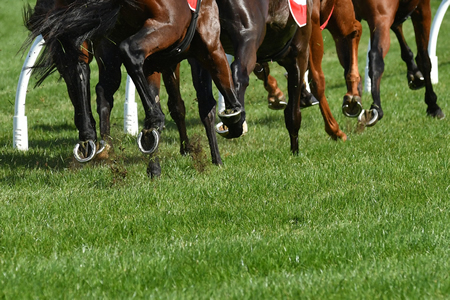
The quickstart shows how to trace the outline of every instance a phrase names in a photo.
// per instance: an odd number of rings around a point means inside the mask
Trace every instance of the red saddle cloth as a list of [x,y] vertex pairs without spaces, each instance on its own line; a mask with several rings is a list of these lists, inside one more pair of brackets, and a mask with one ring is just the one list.
[[192,11],[195,11],[196,9],[198,0],[187,0],[189,6]]
[[300,27],[305,26],[307,22],[307,5],[306,0],[289,0],[289,5],[290,11],[294,19],[298,25]]

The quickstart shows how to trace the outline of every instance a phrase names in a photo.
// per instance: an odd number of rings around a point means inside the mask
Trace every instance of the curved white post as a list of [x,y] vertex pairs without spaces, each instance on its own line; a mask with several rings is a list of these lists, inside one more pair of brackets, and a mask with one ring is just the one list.
[[436,55],[436,49],[438,34],[445,14],[450,4],[450,0],[443,0],[440,5],[434,18],[433,21],[430,33],[430,38],[428,47],[428,51],[430,58],[432,66],[431,73],[431,80],[433,84],[438,83],[438,59]]
[[137,135],[139,130],[138,129],[137,103],[135,101],[135,86],[130,76],[127,76],[126,85],[126,91],[124,107],[124,131],[129,134],[133,135]]
[[[44,38],[40,35],[35,40],[32,45],[25,61],[20,75],[16,92],[15,105],[15,111],[13,119],[13,147],[24,151],[28,150],[28,137],[27,118],[25,115],[25,110],[26,96],[29,82],[32,72],[31,68],[34,64],[44,44]],[[133,135],[137,135],[138,131],[137,103],[135,101],[135,87],[130,77],[127,77],[126,96],[124,107],[124,128],[125,132]]]
[[29,80],[31,76],[32,71],[31,67],[34,65],[37,58],[43,46],[44,42],[43,38],[40,34],[35,40],[29,52],[25,61],[20,75],[16,92],[15,105],[15,111],[13,121],[13,147],[24,151],[28,150],[28,141],[27,118],[25,115],[25,104],[26,96]]

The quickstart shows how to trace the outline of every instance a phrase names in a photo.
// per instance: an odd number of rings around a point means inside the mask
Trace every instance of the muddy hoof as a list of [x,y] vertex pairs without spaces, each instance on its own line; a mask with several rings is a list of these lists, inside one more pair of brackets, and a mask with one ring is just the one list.
[[357,117],[362,113],[363,109],[361,102],[361,98],[359,96],[355,96],[345,95],[343,100],[342,111],[344,115],[348,117],[353,118]]
[[408,71],[407,76],[408,81],[408,85],[411,90],[417,90],[422,88],[425,87],[425,80],[421,72],[419,70],[415,72],[415,73],[411,71]]
[[370,127],[375,125],[377,123],[378,119],[378,112],[376,109],[364,110],[364,108],[358,117],[358,122],[366,127]]

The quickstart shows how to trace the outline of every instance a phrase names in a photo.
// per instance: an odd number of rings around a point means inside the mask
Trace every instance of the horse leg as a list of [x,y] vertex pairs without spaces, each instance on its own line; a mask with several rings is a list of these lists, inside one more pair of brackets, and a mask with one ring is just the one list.
[[309,74],[312,79],[310,87],[313,94],[319,101],[319,105],[325,124],[325,131],[329,134],[332,139],[336,140],[339,138],[345,141],[347,138],[346,134],[340,130],[339,126],[331,112],[325,95],[325,78],[321,64],[324,52],[323,39],[320,27],[320,20],[318,17],[317,10],[313,10],[312,17],[312,30],[309,42],[310,51],[309,52]]
[[430,73],[431,71],[431,62],[429,56],[427,46],[428,48],[429,37],[431,22],[431,17],[430,0],[420,1],[416,9],[411,16],[413,22],[417,47],[417,63],[425,79],[425,102],[427,105],[427,115],[441,119],[445,118],[445,115],[437,103],[437,97],[432,86]]
[[215,132],[215,120],[216,102],[213,96],[212,89],[212,81],[209,72],[203,68],[201,66],[195,59],[189,59],[194,87],[195,87],[197,94],[199,114],[207,135],[213,164],[222,165],[217,139]]
[[257,63],[253,72],[259,80],[262,80],[264,84],[264,87],[268,93],[268,98],[267,96],[268,104],[268,108],[275,110],[281,110],[285,108],[287,104],[284,93],[279,89],[276,79],[270,75],[270,69],[267,63]]
[[344,74],[347,87],[347,91],[343,100],[342,110],[344,115],[348,117],[356,117],[362,112],[361,94],[362,96],[361,79],[358,68],[358,47],[362,32],[362,27],[360,22],[356,21],[352,2],[348,0],[336,2],[334,11],[329,20],[327,27],[334,39],[339,60],[341,65],[344,69]]
[[121,72],[120,68],[121,64],[120,54],[117,47],[109,41],[105,39],[100,42],[95,48],[96,49],[95,54],[97,59],[99,71],[99,81],[96,86],[97,104],[97,112],[99,116],[100,126],[100,134],[102,139],[101,144],[105,144],[98,150],[98,154],[102,153],[99,157],[103,159],[108,157],[109,150],[112,146],[112,143],[110,133],[110,116],[114,102],[114,93],[119,89],[121,81]]
[[209,13],[205,8],[200,16],[202,22],[202,26],[197,26],[197,33],[192,40],[191,49],[195,49],[194,56],[203,68],[209,71],[212,79],[220,92],[224,97],[226,110],[222,112],[218,112],[219,117],[229,130],[225,137],[228,138],[236,138],[242,135],[244,130],[243,125],[245,121],[245,113],[243,99],[238,99],[231,72],[225,52],[220,41],[220,26],[218,9],[216,3],[212,1]]
[[[129,75],[132,79],[135,85],[142,102],[144,108],[145,114],[144,130],[138,135],[138,143],[141,151],[149,154],[156,151],[159,141],[159,136],[164,126],[164,121],[165,117],[159,105],[159,86],[155,86],[152,82],[148,83],[143,71],[145,59],[154,53],[162,49],[166,49],[177,42],[177,40],[181,34],[177,25],[165,22],[161,22],[155,19],[149,19],[141,29],[137,33],[121,42],[119,46],[122,59]],[[146,142],[140,144],[139,140],[145,136]]]
[[[161,168],[158,154],[157,150],[159,143],[159,136],[158,132],[161,132],[152,128],[144,128],[138,136],[137,141],[139,150],[140,149],[142,153],[149,154],[150,159],[147,168],[147,175],[151,177],[152,179],[161,176]],[[144,74],[146,74],[147,83],[151,91],[152,97],[154,94],[155,104],[154,109],[158,109],[162,112],[159,98],[161,74],[157,72],[148,71],[147,64],[144,67]]]
[[87,162],[93,159],[97,151],[95,143],[97,137],[96,128],[96,123],[93,117],[90,102],[91,98],[90,91],[90,70],[89,65],[90,59],[86,43],[84,43],[85,54],[72,60],[68,60],[63,64],[57,64],[57,68],[66,83],[68,93],[74,107],[74,116],[75,124],[79,132],[79,138],[80,142],[76,144],[73,152],[76,159],[80,162]]
[[377,22],[369,23],[371,38],[371,48],[369,54],[369,75],[371,79],[371,90],[373,102],[371,106],[370,110],[362,112],[358,118],[360,123],[368,127],[375,125],[378,120],[382,119],[383,115],[383,111],[381,106],[380,91],[381,80],[384,69],[384,59],[390,47],[390,39],[389,24],[393,24],[389,20],[380,17]]
[[182,155],[186,155],[191,152],[192,148],[189,141],[187,134],[185,119],[186,113],[185,105],[180,92],[180,64],[178,64],[173,71],[171,69],[165,70],[162,73],[163,80],[165,84],[166,89],[168,96],[168,106],[170,114],[172,118],[175,122],[179,133],[180,141],[180,152]]
[[398,24],[394,24],[391,28],[395,34],[399,42],[401,50],[401,56],[402,60],[406,63],[407,67],[407,75],[408,85],[410,89],[415,90],[425,87],[425,81],[423,76],[415,62],[413,53],[407,44],[403,34],[402,23]]

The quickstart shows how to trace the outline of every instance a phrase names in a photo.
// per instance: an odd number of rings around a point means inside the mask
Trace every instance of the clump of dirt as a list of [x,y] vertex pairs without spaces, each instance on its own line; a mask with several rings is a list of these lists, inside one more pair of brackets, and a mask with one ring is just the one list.
[[193,167],[200,173],[204,172],[207,168],[208,162],[207,156],[201,144],[201,137],[198,135],[193,135],[191,139],[190,140],[191,147],[190,156],[192,157],[193,161]]

